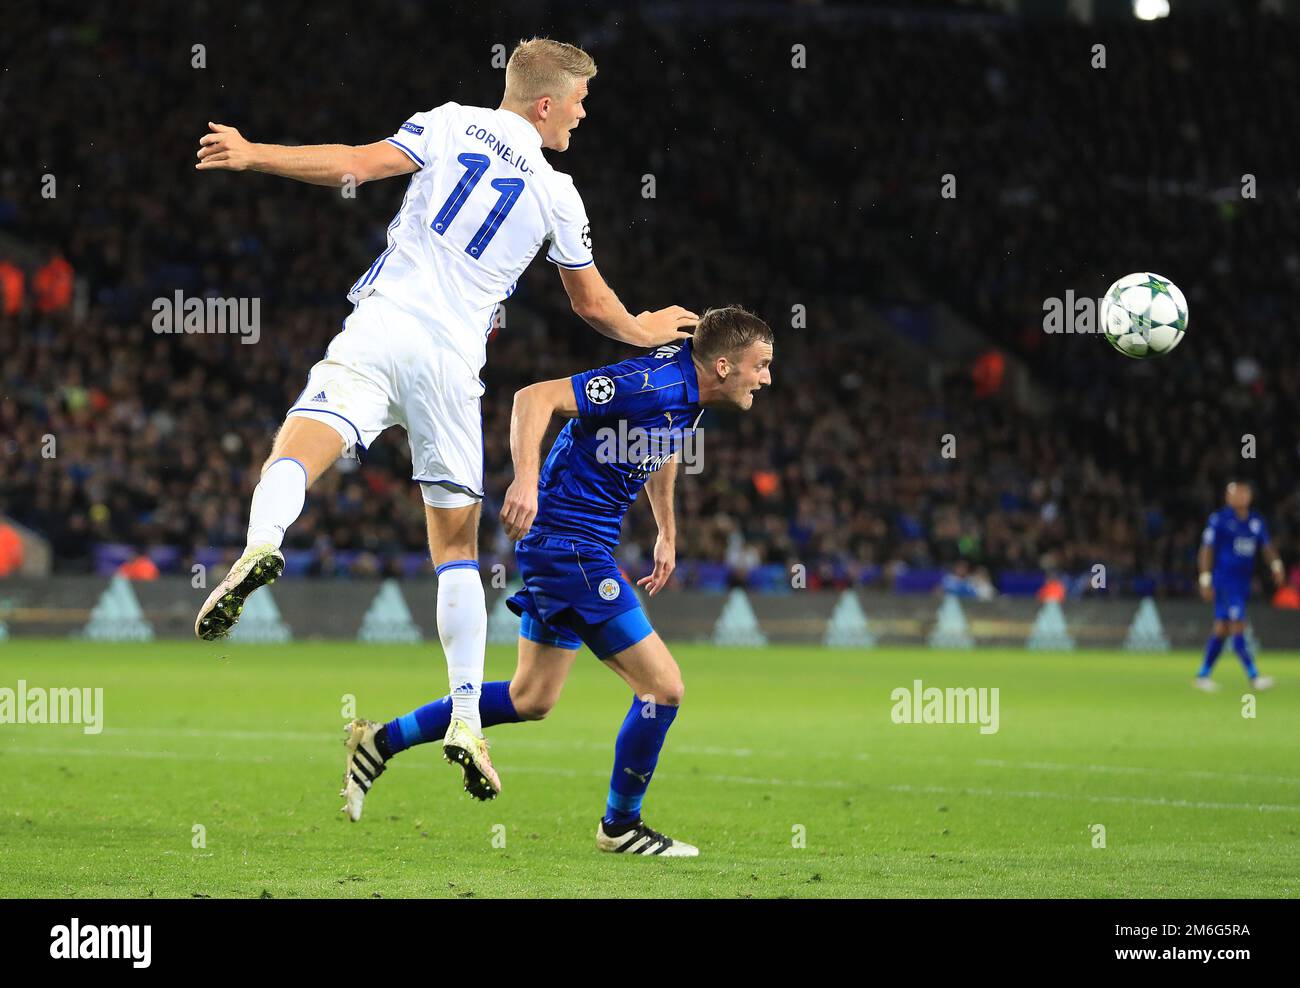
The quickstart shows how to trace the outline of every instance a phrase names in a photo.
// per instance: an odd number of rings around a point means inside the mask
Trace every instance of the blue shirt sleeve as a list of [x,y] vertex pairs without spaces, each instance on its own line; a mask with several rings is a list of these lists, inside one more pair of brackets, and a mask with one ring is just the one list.
[[641,356],[574,375],[571,379],[579,417],[585,419],[634,419],[644,416],[652,416],[660,410],[681,404],[685,385],[680,365],[675,360]]
[[1202,535],[1202,544],[1213,548],[1215,545],[1215,541],[1218,529],[1217,521],[1218,517],[1217,513],[1211,515],[1208,520]]

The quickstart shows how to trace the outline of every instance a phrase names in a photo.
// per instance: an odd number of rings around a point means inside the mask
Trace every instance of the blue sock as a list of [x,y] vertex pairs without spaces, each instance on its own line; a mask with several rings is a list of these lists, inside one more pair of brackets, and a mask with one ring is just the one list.
[[1233,635],[1233,646],[1250,680],[1256,679],[1258,674],[1244,634]]
[[[384,732],[391,755],[415,745],[443,740],[450,724],[452,707],[451,696],[445,696],[385,724]],[[483,683],[479,704],[481,721],[484,728],[504,723],[513,723],[521,721],[509,696],[509,680]]]
[[679,707],[645,701],[635,697],[616,739],[614,764],[604,820],[609,825],[628,825],[639,819],[642,802],[668,731],[678,711]]
[[1215,664],[1221,653],[1226,640],[1212,635],[1207,642],[1204,659],[1197,678],[1206,678],[1210,675]]

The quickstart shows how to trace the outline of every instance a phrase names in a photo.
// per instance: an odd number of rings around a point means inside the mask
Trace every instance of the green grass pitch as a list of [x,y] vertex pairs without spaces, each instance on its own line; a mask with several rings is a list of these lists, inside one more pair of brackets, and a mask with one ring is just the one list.
[[[103,687],[105,730],[88,736],[77,726],[0,725],[0,759],[7,792],[0,810],[0,895],[26,897],[500,897],[505,896],[970,897],[1300,896],[1300,656],[1263,652],[1259,664],[1279,685],[1259,696],[1254,718],[1242,716],[1244,676],[1229,653],[1216,671],[1224,691],[1209,696],[1190,688],[1198,656],[885,649],[863,652],[785,646],[753,650],[677,646],[688,690],[645,804],[648,823],[702,847],[694,861],[614,857],[593,849],[616,731],[631,698],[625,686],[584,651],[556,709],[544,722],[497,727],[490,732],[504,791],[495,803],[473,803],[434,744],[401,755],[372,792],[361,824],[339,814],[344,694],[355,695],[358,715],[386,720],[444,692],[445,674],[439,647],[306,642],[287,646],[167,643],[134,646],[12,640],[0,645],[0,685]],[[985,736],[973,725],[898,725],[890,720],[890,691],[918,679],[928,686],[999,687],[1000,730]],[[506,678],[513,670],[513,649],[491,648],[487,678]],[[1105,848],[1094,847],[1096,824],[1105,827]]]

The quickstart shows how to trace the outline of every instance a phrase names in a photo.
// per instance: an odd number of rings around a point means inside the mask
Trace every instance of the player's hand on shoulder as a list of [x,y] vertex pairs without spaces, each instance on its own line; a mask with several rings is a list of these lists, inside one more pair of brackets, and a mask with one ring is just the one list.
[[504,499],[500,517],[505,532],[512,541],[517,541],[527,535],[537,514],[538,504],[537,480],[527,480],[516,477],[509,486]]
[[196,170],[219,169],[238,171],[246,170],[253,164],[253,144],[245,139],[236,128],[220,124],[209,122],[210,132],[200,139],[197,155],[199,159]]
[[652,573],[638,580],[637,585],[645,588],[650,596],[654,596],[667,585],[672,574],[675,569],[675,542],[665,539],[661,534],[656,541],[654,552],[654,568]]
[[657,346],[689,338],[692,334],[686,330],[698,324],[699,316],[681,306],[675,305],[658,310],[642,312],[636,316],[636,321],[648,335],[647,346]]

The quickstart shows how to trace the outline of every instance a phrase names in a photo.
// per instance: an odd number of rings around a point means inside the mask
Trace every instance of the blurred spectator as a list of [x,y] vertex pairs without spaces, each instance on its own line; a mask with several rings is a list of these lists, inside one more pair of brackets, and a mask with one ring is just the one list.
[[1038,601],[1043,603],[1050,602],[1062,603],[1066,598],[1068,593],[1066,584],[1059,575],[1053,574],[1047,578],[1035,596]]
[[147,581],[156,580],[159,576],[159,569],[152,559],[146,555],[139,555],[122,564],[117,571],[117,575],[123,576],[132,581]]
[[996,596],[996,590],[986,569],[980,567],[973,571],[966,560],[957,562],[950,572],[945,573],[939,585],[936,589],[940,594],[982,600],[989,600]]
[[21,268],[4,258],[0,258],[0,315],[9,316],[15,316],[21,311],[24,300],[24,291],[25,277]]
[[11,526],[0,520],[0,577],[16,574],[23,563],[24,553],[22,541],[17,531]]
[[974,392],[976,398],[988,398],[1000,392],[1005,372],[1005,357],[997,351],[990,351],[983,354],[976,360],[973,370]]
[[71,304],[74,281],[74,273],[71,265],[56,250],[33,274],[31,285],[33,300],[37,312],[44,314],[55,312],[68,308]]

